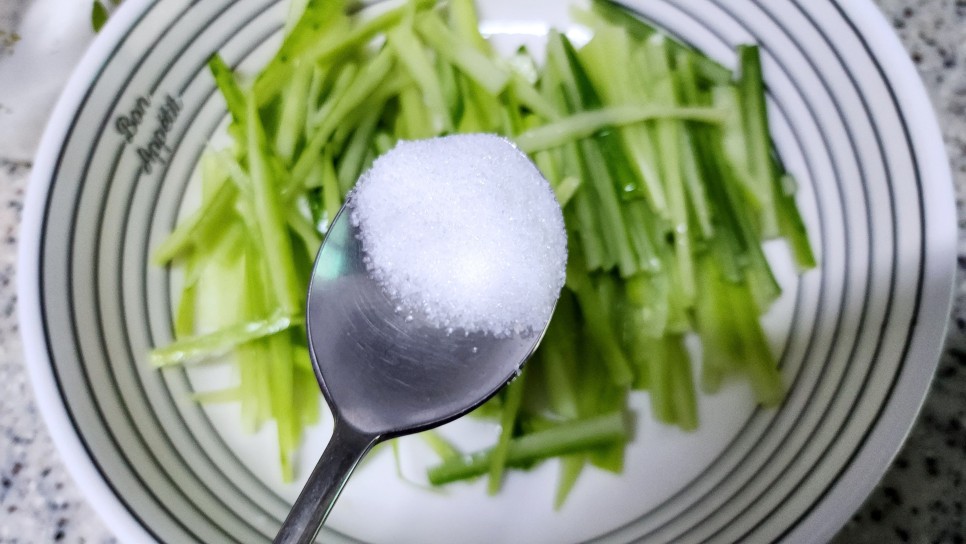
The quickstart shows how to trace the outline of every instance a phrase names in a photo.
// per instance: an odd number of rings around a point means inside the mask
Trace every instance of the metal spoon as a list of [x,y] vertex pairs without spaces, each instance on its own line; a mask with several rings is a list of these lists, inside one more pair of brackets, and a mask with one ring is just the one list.
[[543,329],[530,335],[499,338],[487,334],[446,331],[396,311],[396,305],[367,273],[356,227],[349,221],[348,202],[335,218],[316,259],[308,292],[306,324],[310,351],[316,376],[336,422],[328,445],[276,537],[275,543],[312,543],[351,474],[364,455],[380,441],[436,427],[464,415],[494,395],[515,376],[541,340]]

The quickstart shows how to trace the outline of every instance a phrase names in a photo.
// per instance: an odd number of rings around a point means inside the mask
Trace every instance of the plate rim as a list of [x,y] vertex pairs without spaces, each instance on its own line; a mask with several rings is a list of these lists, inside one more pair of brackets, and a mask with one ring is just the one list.
[[133,24],[141,13],[158,0],[129,0],[118,7],[81,57],[60,94],[43,131],[33,163],[24,198],[24,206],[18,237],[17,258],[17,315],[23,352],[23,359],[33,391],[33,400],[43,419],[61,462],[87,502],[111,532],[123,542],[157,542],[155,538],[124,503],[104,478],[101,470],[84,445],[67,409],[51,364],[47,337],[42,317],[39,282],[40,245],[46,205],[57,158],[66,143],[65,136],[76,120],[77,109],[89,92],[91,82],[104,65],[112,50],[123,38],[125,28]]
[[[946,211],[924,217],[924,276],[921,308],[915,316],[917,330],[902,361],[906,364],[897,375],[881,414],[869,431],[870,435],[857,449],[820,498],[787,531],[784,537],[822,540],[833,536],[863,503],[888,470],[916,422],[927,396],[945,344],[953,305],[956,276],[957,211],[955,207],[955,185],[936,111],[923,81],[901,40],[873,0],[831,1],[866,44],[872,59],[888,59],[896,61],[878,64],[887,83],[894,91],[893,100],[903,118],[924,108],[927,114],[917,116],[908,123],[908,141],[918,176],[923,180],[922,209]],[[44,227],[45,207],[57,158],[66,143],[65,136],[76,119],[77,109],[90,91],[90,84],[124,34],[125,29],[158,0],[132,0],[123,4],[88,48],[68,80],[44,130],[27,186],[17,248],[17,310],[24,357],[36,404],[64,466],[88,502],[110,530],[125,542],[148,542],[156,540],[103,477],[102,472],[85,447],[67,409],[51,365],[46,332],[43,323],[38,279],[41,232]],[[942,309],[943,327],[924,328],[920,319],[923,314],[939,315]],[[864,460],[872,463],[859,472],[855,467]],[[941,251],[948,242],[952,251]]]
[[[916,175],[921,181],[921,210],[946,210],[942,213],[923,213],[923,276],[920,309],[913,317],[916,332],[909,342],[900,368],[880,413],[868,430],[868,436],[852,454],[818,501],[812,504],[794,525],[785,531],[783,538],[792,541],[827,541],[841,529],[868,498],[890,468],[916,423],[928,395],[946,344],[955,298],[958,234],[955,184],[936,109],[908,51],[881,9],[871,0],[829,0],[830,4],[840,13],[862,42],[892,93],[892,100],[908,131],[905,137],[910,148]],[[934,312],[944,317],[941,327],[925,328],[920,317]],[[922,115],[909,119],[918,110],[925,110]]]

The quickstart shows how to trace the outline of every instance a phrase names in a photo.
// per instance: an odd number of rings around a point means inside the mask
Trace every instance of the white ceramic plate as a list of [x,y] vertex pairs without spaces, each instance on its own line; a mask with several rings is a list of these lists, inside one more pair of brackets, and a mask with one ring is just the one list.
[[[942,341],[952,287],[956,236],[952,184],[935,118],[911,62],[875,7],[867,1],[636,0],[627,3],[670,33],[730,65],[735,43],[761,43],[776,148],[802,186],[798,197],[822,266],[797,279],[781,246],[768,247],[786,293],[765,320],[790,393],[780,410],[755,409],[741,385],[700,400],[701,430],[690,435],[654,423],[643,395],[632,399],[640,422],[624,476],[596,473],[584,476],[564,509],[552,510],[554,463],[511,477],[499,498],[488,498],[481,483],[459,485],[435,494],[398,477],[388,454],[377,455],[353,477],[322,535],[332,541],[411,542],[745,541],[824,541],[836,531],[871,490],[907,432],[930,382]],[[276,46],[286,7],[271,0],[128,0],[87,54],[54,113],[37,158],[24,219],[19,292],[27,356],[40,405],[69,469],[122,543],[153,539],[170,542],[266,541],[276,530],[299,486],[280,485],[270,430],[254,437],[241,434],[233,407],[201,408],[188,398],[193,387],[224,379],[210,369],[153,371],[144,359],[147,350],[170,339],[172,276],[148,263],[148,252],[172,227],[192,190],[193,172],[202,149],[219,132],[227,113],[204,63],[214,50],[243,70],[256,70]],[[563,1],[481,1],[486,30],[505,46],[539,42],[550,24],[576,32]],[[146,163],[138,153],[156,135],[158,112],[166,102],[179,110],[164,137],[166,161]],[[493,429],[460,421],[444,431],[465,445],[485,442]],[[404,473],[417,481],[427,458],[416,441],[403,442]],[[312,431],[304,449],[303,477],[327,439],[326,425]]]

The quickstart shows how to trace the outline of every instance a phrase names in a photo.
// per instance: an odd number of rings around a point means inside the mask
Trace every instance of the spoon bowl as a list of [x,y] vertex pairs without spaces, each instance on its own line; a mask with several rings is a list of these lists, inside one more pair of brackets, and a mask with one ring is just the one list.
[[309,286],[306,321],[310,355],[319,384],[335,420],[335,432],[274,542],[312,542],[352,471],[364,455],[379,441],[436,427],[460,417],[487,401],[518,374],[539,343],[545,329],[529,333],[497,336],[490,333],[441,328],[426,321],[420,315],[400,311],[395,301],[368,272],[357,227],[350,221],[349,200],[335,218],[317,256]]

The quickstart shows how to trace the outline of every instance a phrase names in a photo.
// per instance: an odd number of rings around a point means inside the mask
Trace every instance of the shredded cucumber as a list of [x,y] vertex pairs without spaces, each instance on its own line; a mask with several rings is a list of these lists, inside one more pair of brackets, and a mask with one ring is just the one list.
[[[521,377],[474,415],[497,421],[503,430],[491,449],[460,453],[437,432],[424,436],[441,460],[427,476],[436,485],[485,475],[490,493],[498,491],[509,469],[526,468],[551,457],[560,457],[560,483],[554,504],[559,508],[587,465],[619,473],[630,434],[627,400],[632,391],[646,391],[657,420],[689,430],[699,426],[693,365],[699,364],[700,389],[713,394],[727,379],[747,379],[761,405],[774,406],[783,401],[784,385],[759,321],[780,292],[761,245],[768,238],[784,236],[801,271],[816,266],[803,221],[795,204],[795,182],[783,168],[770,142],[761,57],[755,45],[739,46],[735,72],[665,36],[610,0],[593,0],[591,9],[574,13],[594,34],[588,44],[578,48],[562,33],[550,31],[542,66],[524,49],[501,58],[482,35],[471,0],[409,0],[353,12],[345,0],[308,0],[300,17],[291,20],[279,51],[258,75],[235,74],[216,53],[208,65],[230,113],[233,147],[208,153],[202,161],[203,200],[154,251],[155,263],[183,268],[185,280],[174,325],[176,339],[151,353],[155,366],[215,361],[236,366],[239,382],[195,395],[200,402],[240,402],[246,430],[275,421],[283,476],[289,479],[303,429],[318,419],[319,396],[308,358],[302,315],[310,265],[331,220],[356,179],[375,158],[400,140],[476,131],[505,134],[532,157],[552,185],[566,219],[570,251],[566,285],[544,340]],[[700,339],[703,356],[697,361],[685,346],[688,336]]]

